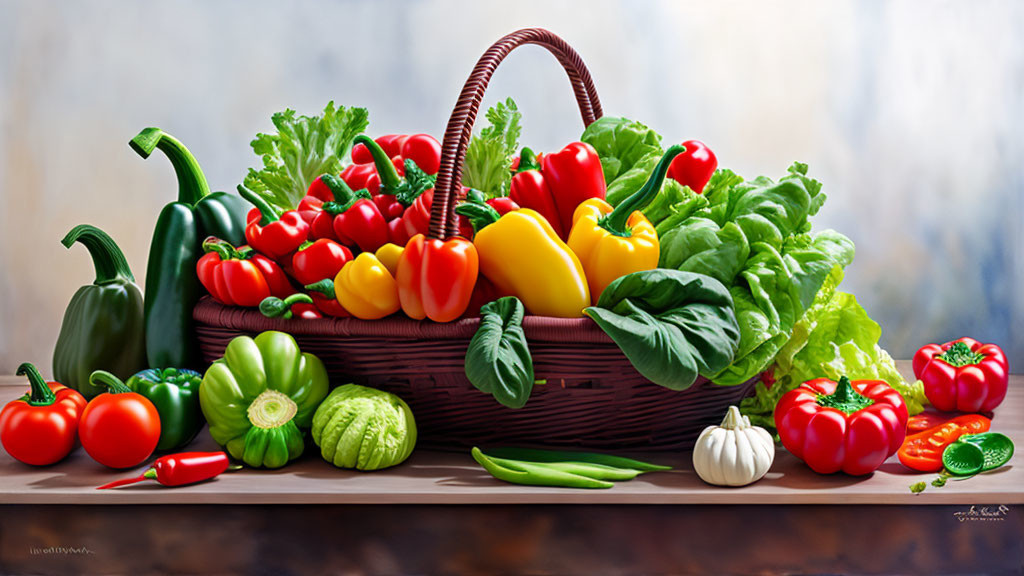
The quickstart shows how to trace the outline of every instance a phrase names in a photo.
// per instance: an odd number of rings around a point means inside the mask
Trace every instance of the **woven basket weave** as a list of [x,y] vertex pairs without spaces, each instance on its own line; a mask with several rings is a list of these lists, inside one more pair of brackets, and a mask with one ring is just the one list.
[[[396,316],[374,322],[342,317],[313,320],[266,319],[256,310],[225,307],[205,297],[195,308],[196,333],[204,359],[209,363],[220,357],[229,341],[240,334],[254,335],[265,330],[281,330],[294,335],[302,350],[316,354],[326,365],[334,384],[354,382],[392,391],[407,401],[414,413],[420,433],[419,445],[452,450],[473,445],[535,445],[608,449],[653,450],[689,448],[705,426],[719,422],[728,405],[737,403],[752,389],[755,379],[735,387],[719,387],[701,378],[690,388],[679,393],[656,385],[641,377],[613,342],[589,318],[567,319],[527,316],[523,326],[532,353],[536,377],[548,383],[536,386],[525,408],[507,409],[469,384],[464,371],[465,352],[480,320],[475,318],[442,324]],[[541,45],[554,55],[568,74],[585,126],[603,115],[591,77],[578,54],[560,38],[544,29],[519,30],[500,39],[480,58],[465,85],[447,127],[442,148],[442,160],[433,198],[430,236],[444,239],[458,233],[454,208],[461,196],[461,167],[484,91],[498,64],[515,48],[527,44]]]

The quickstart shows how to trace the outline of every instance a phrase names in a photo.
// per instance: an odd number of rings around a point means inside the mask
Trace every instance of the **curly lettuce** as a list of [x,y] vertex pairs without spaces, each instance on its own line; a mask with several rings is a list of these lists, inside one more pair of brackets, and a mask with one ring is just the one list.
[[332,102],[328,103],[322,114],[315,116],[298,115],[294,110],[289,109],[273,114],[271,120],[277,132],[272,134],[259,133],[251,143],[253,151],[262,158],[263,167],[258,170],[250,168],[243,184],[280,211],[294,209],[305,195],[310,184],[319,176],[326,173],[336,174],[341,172],[355,136],[365,131],[368,125],[368,111],[364,108],[337,106]]

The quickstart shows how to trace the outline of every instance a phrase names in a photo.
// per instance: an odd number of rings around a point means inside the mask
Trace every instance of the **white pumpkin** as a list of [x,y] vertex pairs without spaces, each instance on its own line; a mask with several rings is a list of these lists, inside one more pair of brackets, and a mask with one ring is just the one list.
[[710,484],[724,486],[743,486],[761,479],[768,471],[774,459],[775,445],[772,437],[764,428],[752,426],[746,416],[742,416],[736,406],[730,406],[721,426],[708,426],[698,438],[693,453],[693,463],[695,470],[701,479]]

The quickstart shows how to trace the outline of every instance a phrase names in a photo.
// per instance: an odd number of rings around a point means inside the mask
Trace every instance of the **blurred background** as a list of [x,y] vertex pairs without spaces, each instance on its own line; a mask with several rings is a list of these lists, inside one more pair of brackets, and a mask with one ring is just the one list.
[[[370,134],[427,132],[440,137],[462,84],[480,54],[504,33],[526,26],[546,26],[575,46],[593,73],[606,113],[644,121],[671,142],[700,138],[717,153],[720,164],[747,176],[781,176],[793,159],[807,162],[829,197],[814,226],[839,229],[854,240],[859,250],[843,284],[883,326],[882,344],[897,358],[908,358],[924,343],[968,335],[1004,346],[1016,372],[1024,369],[1024,67],[1024,2],[641,2],[634,0],[475,2],[453,0],[293,2],[285,6],[273,1],[140,3],[88,0],[72,3],[0,0],[0,373],[11,374],[20,362],[33,361],[47,374],[64,307],[75,290],[95,277],[85,248],[64,249],[59,241],[74,224],[92,223],[108,231],[124,249],[141,286],[155,217],[178,190],[170,163],[158,155],[145,162],[129,149],[127,141],[145,126],[160,126],[184,141],[199,158],[213,189],[232,190],[258,161],[248,145],[257,132],[271,130],[270,115],[287,107],[315,115],[328,101],[370,108]],[[513,96],[524,114],[524,142],[539,150],[554,149],[580,137],[581,125],[564,72],[542,48],[525,47],[508,58],[494,78],[485,105]]]

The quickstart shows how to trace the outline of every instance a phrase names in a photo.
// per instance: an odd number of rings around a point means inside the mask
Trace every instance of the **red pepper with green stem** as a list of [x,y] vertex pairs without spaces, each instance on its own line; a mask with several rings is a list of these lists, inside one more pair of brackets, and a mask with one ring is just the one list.
[[[341,178],[323,174],[322,178],[332,195],[332,200],[323,204],[323,212],[314,223],[314,228],[324,227],[323,220],[329,219],[335,235],[346,244],[358,247],[361,251],[372,252],[389,241],[390,235],[387,221],[377,205],[365,189],[354,191]],[[302,282],[308,284],[313,282]]]
[[942,411],[991,412],[1003,401],[1007,392],[1009,377],[1008,361],[1002,349],[994,344],[983,344],[971,338],[962,338],[942,345],[930,344],[923,347],[915,354],[912,364],[915,376],[923,382],[925,395],[935,408]]
[[[364,145],[373,158],[381,184],[379,192],[373,199],[382,214],[388,222],[391,243],[404,246],[408,239],[417,234],[428,232],[434,182],[434,177],[421,170],[412,159],[406,158],[404,176],[400,176],[384,150],[374,141],[367,136],[361,135],[355,138],[354,142]],[[400,209],[401,217],[393,217]]]
[[247,246],[236,248],[224,241],[210,236],[203,243],[204,256],[199,259],[196,269],[199,280],[215,300],[226,305],[253,307],[258,306],[262,300],[270,296],[283,298],[292,294],[294,290],[283,270],[273,261]]
[[[440,169],[441,150],[440,142],[428,134],[414,134],[412,135],[387,135],[378,137],[374,141],[381,147],[401,174],[406,159],[412,159],[425,173],[433,175]],[[356,144],[352,151],[352,159],[355,165],[371,165],[375,162],[373,156],[364,144]]]
[[278,260],[292,253],[308,240],[310,227],[296,210],[289,210],[279,215],[276,210],[260,196],[239,185],[238,190],[241,196],[254,205],[255,209],[250,212],[245,232],[246,240],[252,248],[269,257]]
[[[518,210],[521,207],[509,197],[498,197],[487,199],[481,191],[463,187],[466,199],[464,203],[485,204],[493,208],[499,215],[503,215],[514,210]],[[472,239],[474,235],[474,230],[469,218],[459,214],[459,233],[463,238]],[[492,300],[487,300],[484,304]]]
[[691,140],[682,143],[685,151],[674,159],[668,170],[668,177],[700,194],[714,173],[717,167],[717,159],[713,152],[702,142],[695,140]]
[[15,459],[26,464],[40,466],[52,464],[64,459],[74,448],[77,437],[79,420],[86,406],[86,400],[81,394],[56,382],[46,382],[32,363],[22,363],[15,374],[27,376],[31,388],[27,394],[7,404],[0,413],[0,442],[8,453]]
[[300,246],[292,258],[292,276],[302,285],[310,284],[326,278],[333,279],[345,264],[353,258],[352,252],[347,248],[329,239],[320,239],[313,242],[307,242]]
[[99,487],[96,489],[109,489],[145,481],[150,479],[155,480],[164,486],[171,487],[192,484],[212,479],[229,469],[230,462],[226,452],[187,452],[160,457],[156,460],[151,467],[138,477],[115,481]]
[[509,197],[520,206],[532,209],[544,216],[563,240],[567,239],[576,207],[582,202],[591,198],[605,199],[606,186],[599,156],[591,145],[581,142],[573,142],[558,152],[542,155],[538,158],[529,148],[524,148],[520,156],[517,172],[512,178]]
[[775,408],[774,419],[781,440],[786,449],[820,474],[829,474],[841,471],[850,475],[862,475],[872,473],[890,456],[898,451],[904,440],[909,413],[901,395],[883,381],[865,380],[851,381],[844,376],[837,383],[824,378],[809,381],[782,396]]

